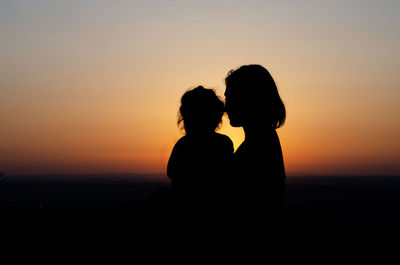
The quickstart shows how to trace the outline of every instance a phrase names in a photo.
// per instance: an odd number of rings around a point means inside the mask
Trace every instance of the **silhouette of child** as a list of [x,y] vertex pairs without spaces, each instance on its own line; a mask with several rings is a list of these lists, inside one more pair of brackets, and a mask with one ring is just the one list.
[[184,93],[181,99],[181,105],[179,110],[178,125],[182,124],[186,134],[178,140],[173,149],[167,167],[167,175],[172,181],[172,189],[174,196],[177,200],[178,204],[191,205],[188,209],[196,207],[208,207],[211,205],[217,206],[220,198],[223,194],[222,190],[225,182],[225,178],[233,156],[233,144],[229,137],[215,132],[221,123],[224,112],[224,104],[212,89],[207,89],[201,86],[195,88]]

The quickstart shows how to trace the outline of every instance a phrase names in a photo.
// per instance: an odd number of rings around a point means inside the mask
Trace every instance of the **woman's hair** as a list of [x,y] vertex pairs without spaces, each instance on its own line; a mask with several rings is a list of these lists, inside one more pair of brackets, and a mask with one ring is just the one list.
[[277,87],[270,73],[262,65],[244,65],[235,70],[231,70],[225,79],[227,89],[232,89],[237,91],[236,96],[243,103],[244,109],[248,110],[250,109],[256,112],[251,114],[261,115],[261,117],[270,116],[273,128],[279,128],[285,123],[286,117],[286,110],[284,104],[279,95]]
[[178,114],[178,127],[183,121],[183,127],[188,134],[188,132],[211,131],[215,131],[222,121],[222,117],[224,113],[224,102],[218,97],[213,89],[207,89],[201,86],[195,88],[184,93],[181,99],[181,105]]

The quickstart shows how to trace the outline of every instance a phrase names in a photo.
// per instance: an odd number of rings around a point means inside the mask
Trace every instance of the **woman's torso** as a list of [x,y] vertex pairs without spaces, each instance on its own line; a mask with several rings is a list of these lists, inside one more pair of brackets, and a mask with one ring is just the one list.
[[252,201],[252,203],[265,203],[275,205],[280,203],[283,199],[283,195],[285,183],[285,171],[281,147],[278,135],[274,129],[268,132],[261,137],[257,138],[247,138],[235,152],[233,160],[233,174],[235,181],[235,192],[240,195],[243,201]]

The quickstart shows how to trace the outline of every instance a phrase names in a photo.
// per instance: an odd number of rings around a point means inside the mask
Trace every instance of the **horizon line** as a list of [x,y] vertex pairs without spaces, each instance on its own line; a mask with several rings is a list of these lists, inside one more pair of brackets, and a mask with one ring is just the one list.
[[[16,174],[9,174],[6,172],[1,172],[6,176],[95,176],[118,175],[131,175],[154,176],[163,176],[167,177],[167,174],[162,172],[120,172],[90,173],[64,173],[60,172],[50,173],[38,173]],[[369,177],[378,176],[400,176],[400,173],[388,174],[387,173],[383,174],[376,173],[372,174],[343,173],[336,174],[334,173],[317,173],[295,172],[288,172],[285,177],[338,177],[342,176],[344,177],[371,176]]]

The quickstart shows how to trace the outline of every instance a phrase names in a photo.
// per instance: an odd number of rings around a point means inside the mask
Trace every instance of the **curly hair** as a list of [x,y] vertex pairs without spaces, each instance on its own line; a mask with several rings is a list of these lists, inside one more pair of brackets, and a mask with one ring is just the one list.
[[202,86],[199,86],[184,93],[181,99],[181,105],[179,109],[177,122],[178,126],[182,123],[186,133],[200,131],[214,131],[218,128],[222,121],[222,117],[224,113],[224,102],[218,97],[213,89],[207,89]]

